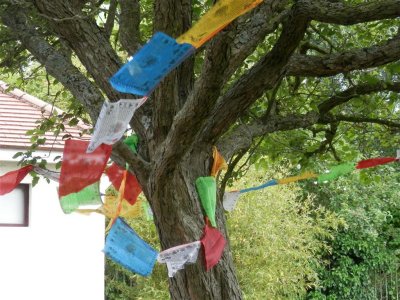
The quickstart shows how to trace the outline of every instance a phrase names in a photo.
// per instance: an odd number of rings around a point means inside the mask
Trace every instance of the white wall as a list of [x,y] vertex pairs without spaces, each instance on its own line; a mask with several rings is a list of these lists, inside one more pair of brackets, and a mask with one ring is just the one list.
[[[0,300],[97,300],[104,299],[104,256],[102,252],[104,244],[104,218],[99,215],[84,216],[77,214],[65,215],[61,210],[56,190],[57,184],[52,181],[50,185],[42,179],[37,186],[30,189],[30,222],[29,227],[0,227]],[[18,168],[14,162],[10,162],[10,154],[17,152],[2,149],[0,153],[0,175]],[[22,183],[30,183],[32,179],[28,175]],[[53,155],[60,155],[58,152]]]

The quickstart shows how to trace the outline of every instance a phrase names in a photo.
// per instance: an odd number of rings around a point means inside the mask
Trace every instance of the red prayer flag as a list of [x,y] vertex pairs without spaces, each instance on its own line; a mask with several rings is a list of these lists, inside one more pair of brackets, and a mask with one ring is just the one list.
[[361,169],[368,168],[376,166],[393,162],[397,160],[395,157],[385,157],[381,158],[375,158],[359,161],[355,169]]
[[[142,188],[137,180],[136,176],[129,172],[128,172],[126,180],[126,184],[124,194],[124,198],[132,205],[136,203],[138,197],[142,191]],[[123,178],[124,170],[117,165],[118,164],[113,163],[105,172],[116,189],[119,190],[121,183]]]
[[206,267],[206,271],[209,271],[212,267],[216,265],[220,259],[222,255],[226,242],[223,236],[217,228],[210,227],[208,221],[204,229],[204,233],[202,239],[201,237],[201,242],[203,246],[205,257]]
[[99,181],[108,160],[111,154],[112,146],[103,144],[91,153],[85,153],[89,143],[88,141],[72,140],[67,140],[65,144],[59,184],[59,196],[61,197],[69,194],[78,192],[87,186]]
[[1,176],[0,177],[0,195],[3,195],[8,193],[12,191],[25,177],[30,171],[32,171],[33,167],[32,165],[28,165],[24,167],[17,170],[11,171]]

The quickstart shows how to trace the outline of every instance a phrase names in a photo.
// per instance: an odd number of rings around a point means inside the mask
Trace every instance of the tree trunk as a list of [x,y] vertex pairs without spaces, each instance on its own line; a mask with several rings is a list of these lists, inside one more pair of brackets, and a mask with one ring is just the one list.
[[[151,204],[154,214],[156,226],[158,230],[162,250],[175,246],[199,240],[202,236],[205,224],[201,204],[194,185],[196,178],[200,176],[208,176],[210,172],[211,158],[211,146],[207,147],[202,150],[193,151],[176,163],[178,167],[166,177],[161,178],[151,177],[149,183],[148,198]],[[197,262],[192,265],[186,265],[184,269],[179,271],[174,277],[169,279],[171,299],[242,299],[241,293],[236,276],[231,253],[227,242],[222,258],[214,268],[206,273],[204,259],[204,254],[201,249]],[[216,216],[218,228],[227,240],[225,221],[222,208],[222,203],[218,200]]]

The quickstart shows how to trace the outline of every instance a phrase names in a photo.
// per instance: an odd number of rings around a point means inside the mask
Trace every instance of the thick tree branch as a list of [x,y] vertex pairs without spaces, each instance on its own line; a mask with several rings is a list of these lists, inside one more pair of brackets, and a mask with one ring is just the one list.
[[346,90],[339,93],[333,96],[327,100],[318,105],[319,113],[324,114],[331,110],[337,106],[345,103],[356,97],[363,95],[369,94],[382,91],[387,91],[400,92],[400,82],[389,83],[383,82],[380,82],[372,84],[364,84],[351,87]]
[[400,59],[400,36],[397,36],[383,45],[375,45],[368,48],[356,49],[333,54],[320,56],[302,55],[293,55],[287,67],[287,75],[294,76],[311,76],[315,77],[332,76],[340,73],[349,72],[355,70],[377,67]]
[[104,28],[105,34],[108,40],[109,40],[112,33],[112,28],[113,30],[115,20],[117,5],[117,0],[111,0],[109,6],[107,18],[105,23]]
[[139,0],[118,0],[120,5],[121,12],[119,17],[120,21],[119,26],[120,26],[119,33],[119,40],[124,49],[131,55],[135,53],[138,49],[140,47],[141,41],[140,31],[139,27],[141,19],[140,10],[140,5]]

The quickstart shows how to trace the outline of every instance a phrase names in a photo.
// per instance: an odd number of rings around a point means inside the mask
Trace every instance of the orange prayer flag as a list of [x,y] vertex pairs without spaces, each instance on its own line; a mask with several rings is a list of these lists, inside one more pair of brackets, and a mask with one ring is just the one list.
[[221,170],[227,170],[228,167],[226,162],[222,155],[219,152],[215,146],[213,146],[213,157],[214,159],[212,168],[211,172],[211,176],[216,177]]

